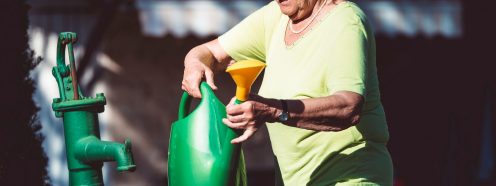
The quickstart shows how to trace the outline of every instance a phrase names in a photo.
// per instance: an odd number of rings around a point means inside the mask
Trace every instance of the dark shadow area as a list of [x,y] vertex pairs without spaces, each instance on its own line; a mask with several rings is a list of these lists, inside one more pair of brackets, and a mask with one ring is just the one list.
[[8,0],[1,3],[0,20],[0,25],[2,25],[0,32],[4,39],[0,44],[0,53],[2,64],[2,71],[0,76],[2,101],[0,115],[2,121],[0,125],[0,140],[2,143],[2,150],[0,150],[0,181],[1,185],[48,185],[48,179],[45,168],[47,160],[42,150],[41,145],[42,139],[37,132],[42,128],[37,119],[37,114],[38,109],[31,98],[35,88],[32,80],[29,76],[30,70],[34,68],[41,59],[35,57],[28,45],[28,38],[27,33],[28,25],[27,12],[29,8],[23,1]]
[[487,88],[495,89],[496,81],[492,59],[493,52],[490,46],[494,43],[493,31],[485,26],[484,15],[480,12],[490,11],[486,8],[478,5],[474,2],[464,1],[464,37],[457,39],[447,39],[439,37],[431,38],[425,38],[421,37],[409,38],[404,37],[392,38],[377,36],[377,62],[382,98],[387,117],[391,137],[389,145],[395,167],[396,178],[409,185],[489,185],[494,184],[494,170],[491,174],[492,180],[478,181],[478,175],[480,163],[482,124]]
[[275,174],[273,170],[251,170],[247,171],[248,185],[259,186],[274,186],[274,176]]

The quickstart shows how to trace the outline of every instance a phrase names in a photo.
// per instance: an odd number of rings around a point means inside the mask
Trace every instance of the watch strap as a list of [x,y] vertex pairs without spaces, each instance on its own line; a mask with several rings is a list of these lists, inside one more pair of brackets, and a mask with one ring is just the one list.
[[282,108],[282,113],[287,113],[288,112],[287,108],[287,104],[286,100],[281,99],[280,102],[281,100]]
[[280,100],[282,105],[282,110],[278,117],[278,119],[280,122],[284,122],[288,120],[289,119],[289,115],[287,107],[287,103],[286,100],[282,100],[282,99]]

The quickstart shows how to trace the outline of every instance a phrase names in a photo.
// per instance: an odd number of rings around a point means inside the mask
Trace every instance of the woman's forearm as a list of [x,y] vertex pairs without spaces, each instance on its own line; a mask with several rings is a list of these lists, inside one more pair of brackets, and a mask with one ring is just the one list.
[[185,66],[194,65],[199,62],[202,63],[215,72],[222,71],[226,69],[228,64],[231,59],[221,48],[217,40],[214,40],[195,47],[189,51],[185,58],[184,63]]
[[185,67],[189,66],[190,65],[198,65],[198,63],[202,63],[203,64],[212,70],[215,70],[216,64],[216,60],[212,54],[208,49],[207,47],[203,45],[199,45],[190,50],[186,56],[184,62]]
[[299,100],[292,100],[288,101],[288,109],[290,116],[288,122],[285,124],[301,128],[323,131],[340,131],[358,123],[360,118],[360,113],[363,102],[363,98],[359,94],[348,92],[345,93],[341,92],[330,96],[318,98],[314,98]]
[[[360,113],[363,102],[363,98],[361,95],[351,92],[345,92],[343,91],[326,97],[295,100],[286,100],[289,114],[289,120],[282,123],[291,126],[307,129],[321,131],[340,131],[358,123],[360,118]],[[256,106],[255,110],[261,110],[259,115],[266,118],[266,121],[271,122],[278,122],[278,116],[282,111],[282,105],[279,100],[271,99],[267,99],[263,104]]]

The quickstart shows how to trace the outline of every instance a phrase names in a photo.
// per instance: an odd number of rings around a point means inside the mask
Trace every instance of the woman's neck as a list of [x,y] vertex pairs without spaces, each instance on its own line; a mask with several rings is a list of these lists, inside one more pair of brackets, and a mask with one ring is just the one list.
[[[316,14],[319,8],[320,7],[321,7],[324,2],[323,0],[314,0],[316,1],[311,1],[308,6],[313,8],[303,9],[300,10],[302,11],[297,12],[293,15],[289,16],[293,24],[296,24],[307,21],[309,19],[314,15]],[[328,0],[328,2],[332,1],[333,0]]]

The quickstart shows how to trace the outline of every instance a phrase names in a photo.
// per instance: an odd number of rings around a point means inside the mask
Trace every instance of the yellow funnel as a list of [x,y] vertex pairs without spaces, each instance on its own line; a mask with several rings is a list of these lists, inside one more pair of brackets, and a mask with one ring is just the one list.
[[231,65],[227,68],[226,72],[230,73],[231,76],[235,82],[237,86],[236,91],[236,96],[237,100],[242,101],[246,101],[252,85],[255,80],[264,68],[266,66],[265,63],[255,60],[242,60],[244,61],[239,61]]

